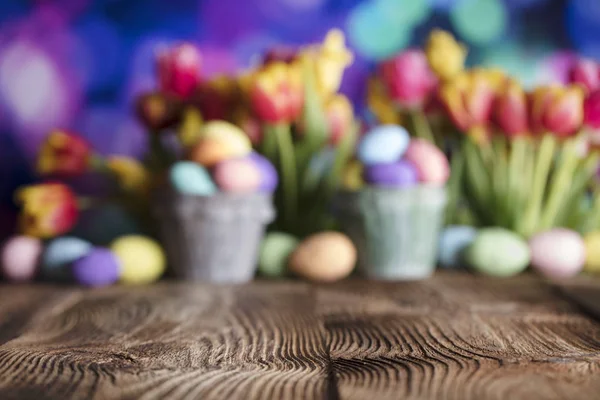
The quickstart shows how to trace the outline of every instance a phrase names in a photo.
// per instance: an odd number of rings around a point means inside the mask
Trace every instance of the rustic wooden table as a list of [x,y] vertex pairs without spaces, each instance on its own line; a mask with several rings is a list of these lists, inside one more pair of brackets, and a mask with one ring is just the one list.
[[[148,287],[114,287],[97,290],[38,285],[24,286],[0,286],[0,399],[258,399],[326,399],[600,399],[600,324],[594,320],[594,305],[600,305],[600,284],[570,285],[566,290],[572,297],[531,275],[505,280],[494,280],[463,274],[439,273],[428,281],[409,283],[378,283],[353,280],[333,285],[315,286],[299,282],[258,282],[241,286],[219,287],[197,284],[164,283]],[[572,298],[591,303],[588,311]]]

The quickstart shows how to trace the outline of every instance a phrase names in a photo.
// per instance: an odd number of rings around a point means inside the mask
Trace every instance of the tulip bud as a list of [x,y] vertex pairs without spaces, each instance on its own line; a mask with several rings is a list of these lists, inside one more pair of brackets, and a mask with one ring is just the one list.
[[426,52],[430,67],[440,80],[449,80],[456,76],[463,70],[465,61],[467,54],[467,50],[465,46],[457,42],[451,34],[442,30],[436,29],[431,32],[426,45]]
[[382,63],[379,68],[380,73],[389,95],[395,102],[402,106],[409,108],[422,107],[436,86],[437,80],[429,66],[424,52],[420,50],[407,50],[397,56]]
[[259,119],[265,122],[274,124],[281,123],[289,123],[296,119],[301,113],[303,104],[303,89],[302,85],[301,72],[298,65],[287,65],[283,63],[277,62],[265,66],[254,75],[250,89],[250,99],[252,108]]
[[132,158],[121,156],[109,156],[106,162],[106,167],[115,177],[120,187],[126,191],[141,193],[145,193],[149,187],[150,183],[150,177],[148,172],[140,162]]
[[544,86],[536,89],[531,96],[531,126],[533,131],[537,133],[551,133],[559,137],[567,137],[573,135],[580,128],[583,121],[584,93],[581,88],[574,86],[569,87],[555,86]]
[[200,81],[201,56],[197,48],[190,43],[184,43],[166,50],[160,53],[157,58],[157,65],[159,84],[159,88],[163,93],[185,99],[193,93]]
[[37,169],[40,174],[45,175],[53,175],[65,177],[83,175],[88,169],[92,153],[89,143],[79,136],[69,132],[61,130],[57,130],[50,133],[42,145],[38,156]]
[[49,238],[66,233],[74,226],[77,221],[79,214],[76,197],[67,185],[56,183],[45,183],[31,186],[30,185],[17,191],[16,200],[22,205],[22,209],[19,222],[22,233],[32,236],[43,238]]
[[600,66],[594,60],[588,59],[579,59],[572,67],[569,72],[569,81],[573,84],[578,84],[584,89],[586,93],[592,92],[600,87]]
[[517,81],[510,80],[507,85],[503,87],[496,99],[494,110],[495,110],[495,118],[496,122],[503,132],[508,137],[514,137],[524,135],[528,132],[528,121],[527,98],[525,92]]
[[327,98],[338,92],[341,85],[343,74],[346,68],[353,63],[354,55],[346,48],[344,35],[342,31],[338,29],[332,29],[327,34],[321,46],[315,51],[314,56],[315,74],[318,90],[322,98]]
[[328,101],[325,107],[325,113],[328,124],[331,144],[337,145],[348,131],[351,129],[354,120],[353,107],[348,98],[342,95],[336,95]]

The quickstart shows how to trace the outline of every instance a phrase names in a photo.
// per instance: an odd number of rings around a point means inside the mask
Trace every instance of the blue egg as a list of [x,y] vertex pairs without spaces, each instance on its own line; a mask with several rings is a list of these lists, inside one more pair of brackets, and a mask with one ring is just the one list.
[[42,255],[41,264],[41,272],[44,279],[55,281],[64,281],[69,280],[71,276],[70,271],[70,264],[84,256],[92,249],[92,245],[87,241],[74,237],[67,236],[52,240],[47,245]]
[[177,191],[184,194],[206,196],[214,195],[218,190],[216,186],[212,180],[210,175],[206,169],[197,163],[189,161],[181,161],[174,164],[170,171],[170,179],[173,186]]
[[462,253],[474,240],[477,234],[477,230],[473,226],[451,225],[445,228],[441,234],[438,246],[438,257],[440,265],[447,268],[454,268],[464,266],[462,258]]
[[368,132],[361,140],[358,145],[357,152],[358,159],[365,165],[382,164],[387,164],[399,161],[409,145],[410,137],[408,133],[403,127],[395,125],[381,125]]

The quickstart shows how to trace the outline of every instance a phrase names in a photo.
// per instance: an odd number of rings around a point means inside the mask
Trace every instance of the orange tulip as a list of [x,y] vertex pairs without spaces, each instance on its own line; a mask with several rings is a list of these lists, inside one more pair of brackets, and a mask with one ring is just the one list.
[[17,201],[22,204],[22,210],[19,223],[21,231],[27,235],[43,238],[48,238],[66,233],[74,226],[77,221],[79,214],[76,197],[69,187],[63,184],[53,182],[29,186],[19,190],[16,196]]
[[528,121],[527,98],[526,94],[519,83],[511,79],[501,90],[496,99],[494,108],[495,112],[495,121],[507,137],[512,137],[521,136],[527,134],[529,130]]
[[85,173],[88,169],[92,153],[89,143],[77,134],[61,130],[55,130],[48,135],[39,152],[37,163],[37,169],[39,173],[43,175],[72,176],[76,176]]
[[254,76],[249,90],[252,109],[258,118],[263,121],[274,124],[281,123],[289,123],[296,119],[301,113],[303,104],[303,91],[301,71],[298,64],[293,64],[289,65],[281,62],[273,62],[260,69]]
[[584,91],[580,87],[574,86],[567,87],[559,86],[542,86],[534,90],[530,97],[531,109],[530,121],[533,132],[538,133],[551,133],[558,137],[567,137],[576,133],[583,123],[584,97]]

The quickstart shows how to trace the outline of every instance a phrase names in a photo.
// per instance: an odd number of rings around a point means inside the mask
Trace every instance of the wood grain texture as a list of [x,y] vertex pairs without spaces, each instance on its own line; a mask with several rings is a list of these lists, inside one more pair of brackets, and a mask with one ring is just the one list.
[[[445,273],[423,282],[395,283],[348,281],[333,285],[314,286],[298,282],[260,282],[239,286],[219,286],[165,283],[150,287],[113,287],[99,290],[46,286],[0,286],[0,399],[402,399],[595,399],[600,391],[600,324],[558,292],[554,286],[529,275],[502,281],[461,274]],[[588,282],[587,287],[600,287],[600,283]]]

